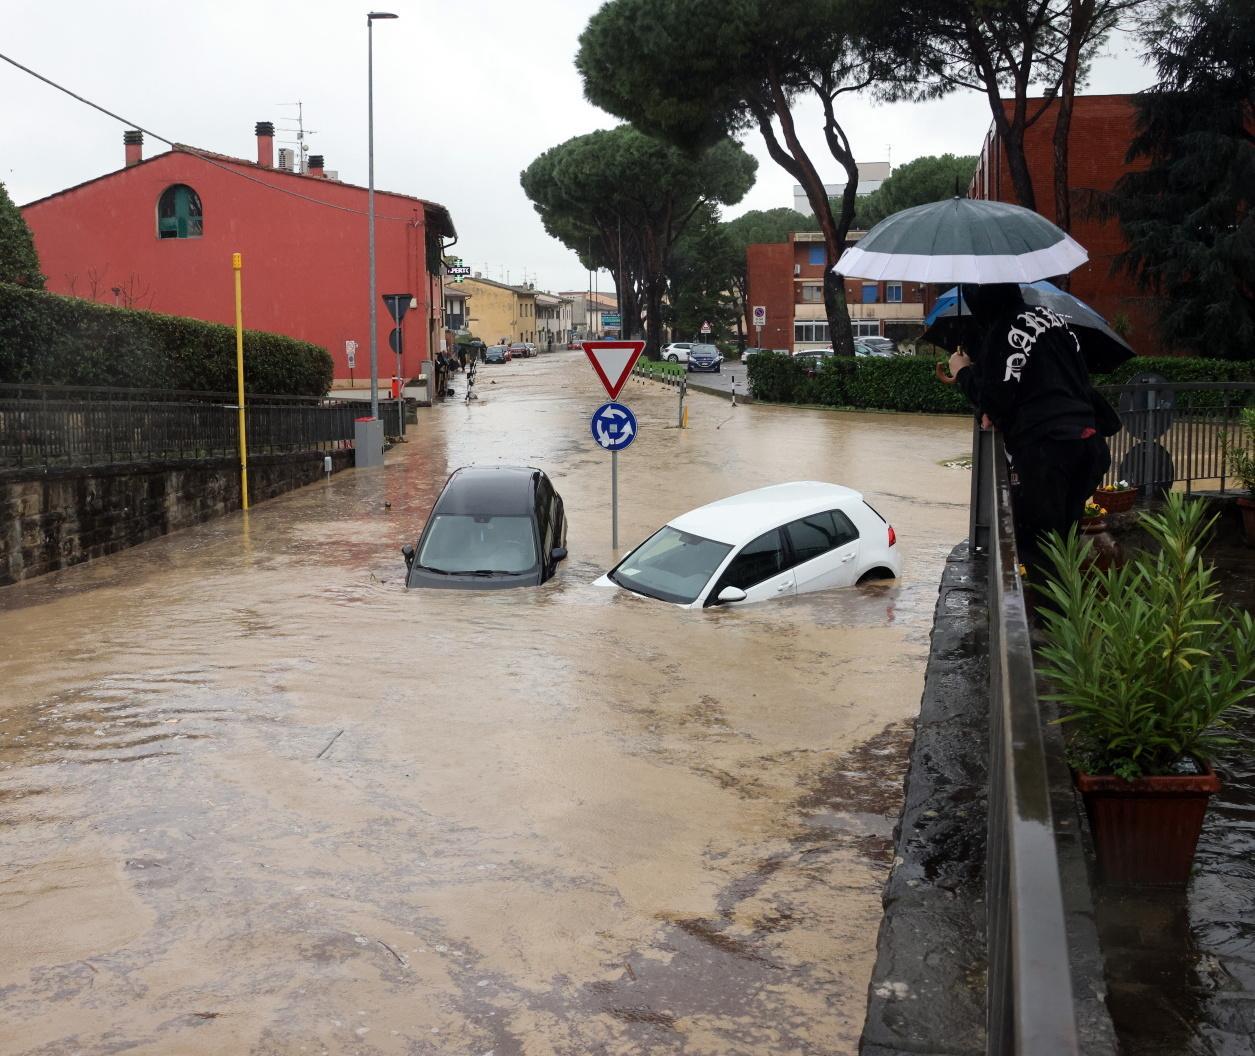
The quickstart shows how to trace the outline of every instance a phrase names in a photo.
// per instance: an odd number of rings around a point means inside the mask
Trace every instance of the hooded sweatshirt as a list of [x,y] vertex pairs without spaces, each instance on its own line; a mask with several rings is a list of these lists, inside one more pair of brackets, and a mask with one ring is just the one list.
[[995,316],[972,366],[960,370],[955,379],[966,395],[1002,432],[1009,451],[1040,440],[1081,439],[1096,427],[1089,375],[1075,334],[1058,314],[1047,308],[1020,304]]

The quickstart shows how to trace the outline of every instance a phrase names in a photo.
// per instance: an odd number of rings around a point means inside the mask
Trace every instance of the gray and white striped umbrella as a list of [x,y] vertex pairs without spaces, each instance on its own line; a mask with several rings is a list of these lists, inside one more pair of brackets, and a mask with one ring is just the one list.
[[897,212],[877,224],[854,246],[846,250],[832,270],[838,274],[869,279],[978,284],[1003,283],[1025,283],[1069,273],[1088,259],[1086,250],[1054,224],[1031,210],[1010,204],[958,197]]

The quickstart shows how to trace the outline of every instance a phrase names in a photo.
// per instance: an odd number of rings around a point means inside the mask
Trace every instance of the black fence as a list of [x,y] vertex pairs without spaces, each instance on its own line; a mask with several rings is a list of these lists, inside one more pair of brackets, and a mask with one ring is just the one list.
[[1082,1051],[1072,979],[1072,965],[1082,958],[1071,948],[1050,775],[1054,763],[1047,754],[1060,752],[1058,744],[1049,745],[1038,698],[1026,606],[1014,536],[1010,475],[1000,434],[974,429],[970,543],[988,559],[990,761],[989,768],[986,891],[988,968],[987,985],[987,1052],[1001,1056],[1074,1056]]
[[[0,468],[86,467],[139,461],[204,459],[238,455],[238,407],[235,394],[178,391],[39,386],[0,384]],[[342,400],[250,395],[244,403],[249,454],[328,450],[351,444],[361,404]]]
[[1111,484],[1121,479],[1152,491],[1183,483],[1188,494],[1196,487],[1224,491],[1233,483],[1225,455],[1229,445],[1245,443],[1239,417],[1244,407],[1255,405],[1255,383],[1155,383],[1106,387],[1100,390],[1120,413],[1125,429],[1108,440],[1113,462],[1106,481]]

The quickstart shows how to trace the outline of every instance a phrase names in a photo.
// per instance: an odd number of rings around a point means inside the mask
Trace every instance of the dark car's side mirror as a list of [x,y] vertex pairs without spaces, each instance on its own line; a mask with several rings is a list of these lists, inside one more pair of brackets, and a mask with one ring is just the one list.
[[566,559],[568,555],[568,550],[564,547],[555,547],[551,552],[551,559],[556,562]]
[[415,554],[415,547],[411,544],[406,544],[400,549],[403,555],[408,569],[412,567]]
[[747,595],[745,591],[734,586],[729,586],[722,589],[717,598],[717,602],[720,604],[732,603],[746,601]]

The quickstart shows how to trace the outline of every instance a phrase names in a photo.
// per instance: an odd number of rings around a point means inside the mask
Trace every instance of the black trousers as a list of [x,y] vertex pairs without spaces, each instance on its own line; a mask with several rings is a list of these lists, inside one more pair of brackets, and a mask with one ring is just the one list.
[[1086,439],[1044,440],[1018,445],[1012,456],[1012,466],[1018,479],[1015,502],[1017,544],[1021,560],[1031,572],[1041,567],[1043,558],[1040,547],[1041,536],[1051,530],[1063,535],[1080,523],[1085,504],[1106,474],[1111,460],[1106,440],[1099,434]]

